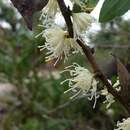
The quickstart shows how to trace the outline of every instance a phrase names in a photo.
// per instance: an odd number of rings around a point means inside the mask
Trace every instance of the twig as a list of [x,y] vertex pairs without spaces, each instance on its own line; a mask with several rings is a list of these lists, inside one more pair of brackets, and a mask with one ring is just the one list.
[[68,30],[70,36],[72,39],[74,35],[73,34],[73,26],[70,15],[71,15],[71,11],[70,11],[69,7],[67,8],[63,0],[57,0],[59,5],[59,7],[61,11],[61,12],[64,17]]

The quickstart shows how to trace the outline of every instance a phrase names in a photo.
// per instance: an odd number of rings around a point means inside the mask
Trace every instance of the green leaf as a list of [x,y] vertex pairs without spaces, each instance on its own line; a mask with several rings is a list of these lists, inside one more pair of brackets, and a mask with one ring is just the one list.
[[99,20],[101,22],[105,22],[109,21],[118,16],[120,16],[127,12],[130,8],[130,0],[105,0],[101,9]]

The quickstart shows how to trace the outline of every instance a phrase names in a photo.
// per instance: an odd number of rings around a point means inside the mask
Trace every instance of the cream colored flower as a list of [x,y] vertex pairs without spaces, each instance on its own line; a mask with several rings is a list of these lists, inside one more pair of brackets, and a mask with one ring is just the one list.
[[80,46],[78,45],[74,39],[68,37],[68,33],[60,28],[61,27],[55,26],[53,27],[48,29],[47,28],[43,34],[43,36],[44,36],[46,40],[45,45],[41,46],[40,45],[41,50],[46,49],[48,50],[46,60],[48,61],[53,59],[57,59],[57,61],[63,57],[64,57],[65,60],[67,60],[69,55],[70,55],[71,51],[72,53],[76,53],[80,52],[82,53]]
[[113,130],[130,130],[130,117],[126,119],[123,119],[123,122],[117,122],[117,127],[119,128]]
[[112,86],[115,88],[119,91],[120,91],[120,83],[119,78],[118,76],[116,83]]
[[83,32],[84,32],[90,27],[94,20],[94,19],[90,14],[83,12],[79,13],[72,13],[73,23],[73,27],[75,35],[75,36],[79,35]]
[[71,97],[70,98],[72,99],[76,97],[80,94],[87,94],[88,92],[92,93],[90,94],[91,96],[91,100],[95,95],[95,99],[97,99],[96,91],[97,89],[97,83],[98,83],[94,78],[94,74],[92,74],[89,70],[84,68],[84,67],[79,66],[78,64],[74,63],[74,64],[68,67],[67,66],[63,72],[67,72],[66,71],[70,73],[70,77],[71,76],[73,77],[69,79],[64,80],[66,81],[61,82],[62,85],[63,83],[68,81],[68,86],[69,84],[70,89],[69,89],[63,93],[67,93],[71,91],[73,91],[77,93]]
[[[114,97],[111,93],[110,94],[106,88],[102,90],[101,91],[101,95],[103,95],[107,98],[106,99],[103,103],[107,103],[106,109],[107,108],[109,108],[115,101]],[[120,91],[120,85],[119,87],[120,83],[118,78],[116,82],[113,86],[113,88],[114,88],[118,91]]]
[[42,9],[42,13],[40,19],[46,15],[48,16],[46,17],[54,17],[58,10],[58,5],[57,0],[49,0],[46,6]]
[[106,99],[103,103],[107,103],[106,109],[107,108],[109,108],[115,101],[113,95],[108,92],[107,89],[105,89],[101,91],[101,95],[103,95],[107,98]]

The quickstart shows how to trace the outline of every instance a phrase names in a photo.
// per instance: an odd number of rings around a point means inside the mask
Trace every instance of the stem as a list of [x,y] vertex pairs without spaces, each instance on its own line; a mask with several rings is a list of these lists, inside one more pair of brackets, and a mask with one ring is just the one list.
[[64,0],[57,0],[57,1],[59,5],[59,9],[60,7],[61,12],[64,17],[68,30],[70,36],[72,39],[74,35],[73,34],[73,25],[71,19],[70,15],[71,17],[71,12],[68,6],[68,8],[67,8],[64,2]]

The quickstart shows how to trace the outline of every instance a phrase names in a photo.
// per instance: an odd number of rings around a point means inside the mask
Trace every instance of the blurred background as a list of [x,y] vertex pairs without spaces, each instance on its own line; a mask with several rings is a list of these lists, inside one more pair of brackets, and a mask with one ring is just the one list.
[[[91,102],[84,96],[80,96],[76,99],[70,100],[69,97],[73,94],[63,94],[68,88],[67,83],[61,86],[60,83],[64,80],[70,76],[64,74],[62,75],[58,73],[63,70],[64,66],[70,65],[74,62],[78,63],[82,66],[88,67],[90,68],[89,64],[86,64],[86,57],[79,55],[72,56],[67,63],[64,64],[62,61],[58,63],[56,67],[53,66],[53,61],[46,63],[45,60],[45,52],[40,52],[37,46],[44,44],[44,39],[39,37],[38,39],[34,38],[42,29],[37,26],[39,23],[39,14],[37,13],[34,18],[34,31],[32,32],[28,30],[23,20],[19,14],[12,5],[4,1],[0,0],[0,130],[113,130],[116,121],[123,118],[125,111],[119,103],[115,103],[107,110],[105,104],[101,103],[104,101],[104,97],[100,97],[97,102],[96,108],[93,110],[93,101]],[[91,30],[91,33],[88,34],[89,40],[88,44],[89,44],[95,48],[95,56],[97,61],[108,78],[112,79],[114,81],[116,78],[116,64],[111,54],[117,55],[127,67],[129,70],[130,58],[130,19],[118,18],[106,24],[96,25],[100,28],[96,31]]]

